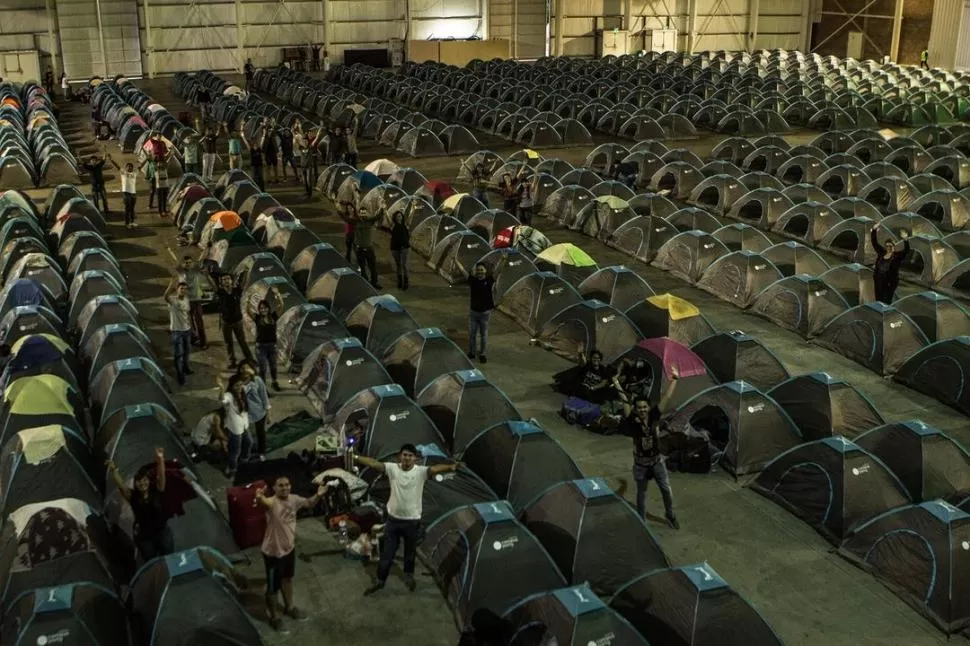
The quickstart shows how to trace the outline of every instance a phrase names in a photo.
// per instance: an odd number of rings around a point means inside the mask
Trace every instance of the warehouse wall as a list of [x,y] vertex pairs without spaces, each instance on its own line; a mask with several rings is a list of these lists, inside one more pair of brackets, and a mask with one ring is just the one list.
[[[863,58],[878,60],[890,55],[891,49],[893,22],[896,0],[876,0],[871,4],[866,0],[820,0],[820,12],[812,27],[812,50],[824,55],[846,56],[850,31],[863,32]],[[918,64],[920,52],[928,46],[933,14],[934,0],[904,0],[899,49],[897,61],[904,64]],[[939,0],[943,2],[959,2],[959,0]],[[851,19],[857,13],[862,14]]]
[[56,36],[53,43],[49,40],[48,17],[44,0],[3,0],[0,6],[0,51],[13,51],[36,50],[46,57],[56,52]]

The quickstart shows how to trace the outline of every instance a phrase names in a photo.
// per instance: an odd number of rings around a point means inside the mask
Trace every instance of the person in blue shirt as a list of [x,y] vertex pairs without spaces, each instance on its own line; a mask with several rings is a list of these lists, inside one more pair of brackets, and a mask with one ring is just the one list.
[[269,412],[271,408],[268,391],[265,382],[258,375],[254,363],[250,360],[243,360],[237,368],[237,375],[243,383],[243,392],[246,398],[247,410],[251,427],[255,430],[257,459],[264,460],[267,448],[266,443],[266,430]]

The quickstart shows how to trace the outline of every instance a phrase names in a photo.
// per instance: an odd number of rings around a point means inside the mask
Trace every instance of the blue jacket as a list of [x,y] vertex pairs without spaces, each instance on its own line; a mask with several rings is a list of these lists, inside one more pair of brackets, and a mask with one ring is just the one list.
[[260,377],[256,376],[245,387],[245,392],[249,418],[252,423],[259,422],[265,418],[270,407],[268,392],[264,382]]

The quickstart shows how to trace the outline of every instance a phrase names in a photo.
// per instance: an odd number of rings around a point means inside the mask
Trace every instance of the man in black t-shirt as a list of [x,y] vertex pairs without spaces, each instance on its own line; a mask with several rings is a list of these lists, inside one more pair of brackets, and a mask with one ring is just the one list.
[[468,358],[474,359],[477,355],[481,363],[487,363],[487,345],[488,325],[491,312],[495,306],[493,298],[494,279],[488,275],[485,264],[477,263],[474,269],[473,274],[469,279],[470,297]]
[[247,60],[244,66],[245,84],[245,88],[247,92],[249,91],[254,78],[255,73],[255,69],[252,63],[251,59],[247,59]]
[[92,197],[91,201],[95,208],[101,210],[106,217],[110,214],[105,188],[104,169],[106,163],[111,157],[100,157],[92,154],[83,165],[83,169],[88,173],[91,184]]
[[209,118],[209,106],[211,99],[209,92],[205,87],[201,87],[196,96],[196,100],[199,105],[201,116],[204,123]]
[[679,377],[676,367],[672,367],[670,372],[671,382],[658,405],[652,405],[646,398],[638,397],[631,402],[621,393],[621,397],[624,401],[625,418],[621,423],[621,431],[634,439],[634,457],[633,474],[636,485],[636,505],[639,516],[646,518],[646,492],[648,484],[651,479],[655,480],[661,493],[665,509],[665,516],[669,525],[676,530],[680,527],[674,511],[672,494],[660,430],[662,414]]
[[239,344],[244,358],[249,361],[253,362],[253,356],[247,344],[243,324],[243,313],[241,301],[242,295],[242,288],[238,281],[234,282],[232,276],[228,273],[221,276],[219,282],[219,288],[216,294],[219,304],[220,322],[229,360],[230,368],[234,368],[236,364],[233,336]]

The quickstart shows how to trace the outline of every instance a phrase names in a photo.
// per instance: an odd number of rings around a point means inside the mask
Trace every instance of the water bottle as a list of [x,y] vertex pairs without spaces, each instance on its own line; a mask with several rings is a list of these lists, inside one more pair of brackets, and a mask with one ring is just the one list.
[[344,519],[339,522],[339,540],[342,545],[347,545],[349,542],[349,536],[348,532],[347,523]]

